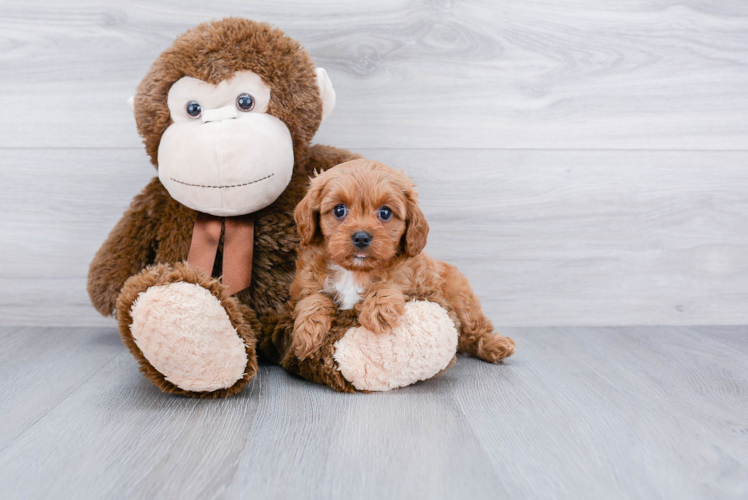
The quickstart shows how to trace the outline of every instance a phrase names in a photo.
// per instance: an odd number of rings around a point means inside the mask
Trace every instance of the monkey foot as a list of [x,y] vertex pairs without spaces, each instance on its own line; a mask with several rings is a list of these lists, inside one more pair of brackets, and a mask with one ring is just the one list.
[[423,301],[413,301],[407,303],[401,326],[386,334],[376,334],[362,327],[350,328],[342,338],[335,343],[334,357],[343,376],[358,390],[385,391],[409,385],[419,381],[428,379],[449,367],[455,358],[458,340],[458,332],[452,319],[444,308],[435,302]]
[[[164,391],[202,397],[224,396],[238,392],[255,374],[254,342],[240,312],[241,307],[233,297],[223,297],[221,285],[181,263],[173,268],[169,266],[152,268],[129,280],[124,289],[118,307],[120,313],[120,329],[125,343],[139,360],[144,373]],[[129,315],[119,308],[128,306]],[[127,296],[133,300],[128,305]],[[175,278],[188,278],[182,281]]]

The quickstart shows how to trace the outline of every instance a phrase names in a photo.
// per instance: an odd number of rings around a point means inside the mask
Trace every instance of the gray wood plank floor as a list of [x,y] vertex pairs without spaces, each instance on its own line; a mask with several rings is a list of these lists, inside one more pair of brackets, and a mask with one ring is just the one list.
[[451,371],[439,378],[389,393],[347,396],[296,378],[273,366],[263,366],[256,380],[241,395],[227,400],[202,401],[163,395],[138,373],[134,361],[120,344],[115,330],[106,328],[0,328],[0,340],[13,348],[0,351],[0,490],[2,499],[49,498],[354,498],[743,499],[748,496],[748,327],[508,328],[502,331],[518,340],[518,353],[501,366],[462,357]]

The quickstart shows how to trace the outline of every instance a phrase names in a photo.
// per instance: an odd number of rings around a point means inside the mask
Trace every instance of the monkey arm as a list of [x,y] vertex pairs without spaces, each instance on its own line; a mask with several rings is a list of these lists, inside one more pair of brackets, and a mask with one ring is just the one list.
[[121,289],[127,279],[152,263],[155,247],[159,218],[157,191],[161,188],[158,179],[154,178],[141,193],[134,198],[129,208],[113,229],[95,256],[89,268],[87,289],[93,305],[104,316],[112,315]]

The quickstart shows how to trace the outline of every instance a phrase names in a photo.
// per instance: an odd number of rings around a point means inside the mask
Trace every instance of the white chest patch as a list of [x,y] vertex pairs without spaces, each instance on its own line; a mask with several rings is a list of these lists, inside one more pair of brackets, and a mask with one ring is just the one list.
[[331,272],[325,283],[325,292],[332,296],[341,310],[351,310],[360,300],[364,287],[356,283],[356,281],[354,273],[339,266],[332,264],[329,267]]

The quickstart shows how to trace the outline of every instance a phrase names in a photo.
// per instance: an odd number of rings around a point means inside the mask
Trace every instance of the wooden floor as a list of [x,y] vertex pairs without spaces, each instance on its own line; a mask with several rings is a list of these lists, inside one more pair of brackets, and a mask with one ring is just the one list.
[[748,327],[515,328],[503,330],[518,342],[518,353],[503,365],[491,365],[463,357],[451,371],[434,380],[387,393],[345,395],[298,379],[273,366],[264,366],[253,384],[236,398],[205,401],[163,395],[140,375],[113,328],[1,328],[0,364],[0,499],[176,498],[405,498],[732,499],[748,499]]

